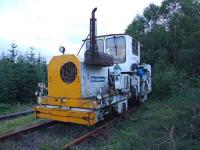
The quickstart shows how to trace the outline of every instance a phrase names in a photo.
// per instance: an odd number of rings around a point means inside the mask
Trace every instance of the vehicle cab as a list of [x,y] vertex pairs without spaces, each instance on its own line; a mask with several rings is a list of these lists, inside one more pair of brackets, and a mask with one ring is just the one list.
[[[114,64],[119,64],[122,69],[122,73],[123,71],[127,71],[126,72],[131,70],[131,65],[134,64],[139,64],[140,62],[140,43],[134,39],[130,36],[126,34],[111,34],[107,35],[97,36],[96,40],[97,46],[97,50],[100,52],[106,53],[113,56],[114,60]],[[81,59],[81,61],[84,61],[84,55],[85,51],[90,49],[90,43],[89,39],[86,39],[85,44],[85,48],[79,55]],[[111,69],[113,68],[112,66]]]

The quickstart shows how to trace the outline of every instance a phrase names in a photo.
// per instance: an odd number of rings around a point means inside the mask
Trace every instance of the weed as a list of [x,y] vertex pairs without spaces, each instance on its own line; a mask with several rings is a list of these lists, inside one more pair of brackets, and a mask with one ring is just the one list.
[[43,120],[35,118],[31,115],[28,115],[30,116],[26,116],[17,118],[10,120],[6,120],[8,121],[1,122],[0,127],[0,134],[1,134],[12,131],[16,130],[20,128],[26,127],[31,125],[42,121]]

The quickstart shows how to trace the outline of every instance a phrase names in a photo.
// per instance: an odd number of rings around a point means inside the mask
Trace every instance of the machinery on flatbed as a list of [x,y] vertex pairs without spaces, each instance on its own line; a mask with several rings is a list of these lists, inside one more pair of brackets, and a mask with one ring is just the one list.
[[46,89],[45,84],[39,84],[40,90],[38,98],[38,105],[34,108],[36,118],[45,118],[65,122],[69,122],[88,125],[94,125],[101,120],[113,110],[118,113],[123,113],[129,108],[129,102],[137,101],[142,103],[147,100],[147,96],[151,91],[151,65],[147,64],[140,64],[140,43],[130,36],[126,34],[113,34],[98,36],[96,36],[96,24],[95,11],[98,9],[94,8],[92,12],[92,16],[90,20],[90,37],[82,41],[84,41],[85,50],[76,55],[72,54],[64,55],[64,47],[59,48],[63,55],[59,56],[54,56],[48,64],[48,95],[43,95],[43,90]]

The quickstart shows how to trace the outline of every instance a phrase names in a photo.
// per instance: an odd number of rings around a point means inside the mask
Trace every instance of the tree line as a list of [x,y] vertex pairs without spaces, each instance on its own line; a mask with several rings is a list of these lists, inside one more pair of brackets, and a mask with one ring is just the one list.
[[37,83],[41,82],[46,83],[47,79],[47,69],[46,62],[45,58],[41,57],[41,55],[34,52],[34,48],[32,47],[29,48],[26,53],[22,54],[20,54],[21,51],[19,50],[17,45],[14,43],[12,43],[6,54],[3,52],[1,53],[0,62],[0,102],[9,103],[13,103],[27,100],[36,96],[34,96],[36,89],[37,91]]
[[[152,74],[153,82],[153,94],[157,96],[160,100],[164,97],[172,95],[178,92],[182,92],[187,89],[191,89],[200,86],[200,35],[200,0],[164,0],[160,6],[151,3],[144,11],[142,15],[138,15],[128,26],[125,32],[138,40],[142,43],[141,56],[142,61],[151,64],[153,70]],[[29,98],[34,97],[34,93],[37,88],[37,82],[46,82],[47,75],[46,60],[39,55],[34,54],[34,48],[29,49],[26,54],[19,54],[16,43],[12,43],[10,49],[8,49],[8,54],[2,53],[0,59],[0,102],[12,102],[21,101]]]
[[147,63],[152,64],[153,72],[152,76],[153,78],[153,92],[158,98],[162,99],[163,97],[172,95],[178,92],[182,92],[187,89],[191,89],[200,86],[200,40],[200,0],[164,0],[159,7],[154,4],[150,4],[144,11],[142,15],[137,15],[137,17],[133,19],[132,23],[127,26],[126,32],[137,39],[141,42],[143,46],[141,52],[142,61]]

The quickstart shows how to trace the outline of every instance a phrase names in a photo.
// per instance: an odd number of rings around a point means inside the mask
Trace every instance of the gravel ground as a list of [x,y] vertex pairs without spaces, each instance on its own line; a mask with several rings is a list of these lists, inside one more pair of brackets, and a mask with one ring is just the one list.
[[37,131],[31,132],[25,135],[21,135],[21,136],[10,139],[0,143],[0,150],[47,150],[47,149],[51,150],[61,149],[63,148],[65,144],[69,143],[72,139],[76,138],[94,128],[92,127],[90,127],[79,125],[67,123],[58,123],[56,125],[41,129]]
[[93,150],[102,149],[101,147],[103,146],[101,145],[108,144],[110,140],[110,137],[108,136],[97,136],[99,137],[94,137],[91,139],[76,146],[74,146],[73,145],[72,150]]
[[[55,150],[64,148],[64,145],[70,143],[73,139],[77,138],[86,133],[96,128],[96,126],[92,127],[88,127],[88,126],[74,124],[68,123],[61,123],[61,122],[57,124],[46,128],[41,128],[41,129],[18,137],[14,137],[7,140],[3,142],[0,142],[0,150]],[[97,138],[94,138],[77,146],[74,146],[73,149],[88,150],[98,149],[103,145],[99,145],[99,143],[104,144],[102,143],[106,143],[110,141],[109,136],[102,137],[101,136]],[[106,122],[112,118],[112,116],[107,116],[109,117],[105,120]],[[102,122],[97,125],[98,126],[100,125],[105,122]],[[109,135],[109,131],[106,133]]]

